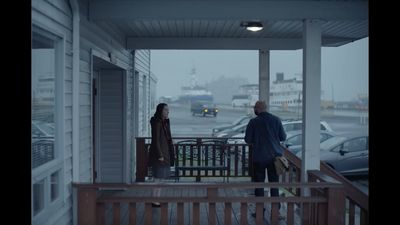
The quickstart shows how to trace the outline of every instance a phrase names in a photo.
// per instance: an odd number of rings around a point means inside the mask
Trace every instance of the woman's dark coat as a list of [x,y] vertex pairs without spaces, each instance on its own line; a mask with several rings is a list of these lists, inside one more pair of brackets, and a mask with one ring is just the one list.
[[[158,118],[152,117],[150,121],[151,125],[151,131],[152,135],[151,144],[149,151],[149,166],[166,165],[173,165],[173,160],[174,156],[171,157],[170,154],[173,154],[173,151],[169,152],[172,145],[172,141],[170,140],[171,136],[170,128],[169,119],[165,119],[165,129],[163,126],[162,119]],[[163,162],[158,159],[162,157],[165,158]]]

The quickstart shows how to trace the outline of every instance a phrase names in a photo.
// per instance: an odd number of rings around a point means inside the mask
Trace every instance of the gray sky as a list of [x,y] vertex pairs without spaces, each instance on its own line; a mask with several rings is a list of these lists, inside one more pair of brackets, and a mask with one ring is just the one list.
[[[180,94],[180,87],[189,84],[189,74],[193,66],[195,66],[199,83],[204,84],[222,75],[226,77],[244,77],[248,79],[250,83],[258,83],[258,51],[230,50],[151,50],[151,70],[158,77],[157,92],[158,96],[168,95],[175,96]],[[340,47],[322,48],[322,59],[321,63],[322,79],[321,84],[325,99],[332,99],[332,87],[333,85],[334,101],[345,101],[353,99],[359,94],[364,93],[368,93],[368,38],[363,39]],[[302,50],[294,51],[271,51],[270,56],[271,64],[270,62],[271,81],[275,79],[276,72],[284,72],[286,78],[291,78],[296,73],[302,73]]]

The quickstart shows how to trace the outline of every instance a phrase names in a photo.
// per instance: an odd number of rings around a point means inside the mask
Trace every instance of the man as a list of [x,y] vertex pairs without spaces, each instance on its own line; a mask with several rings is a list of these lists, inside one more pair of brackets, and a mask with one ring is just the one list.
[[[274,160],[276,156],[282,156],[283,152],[283,149],[279,143],[286,140],[286,135],[280,119],[276,116],[271,114],[266,111],[267,107],[265,101],[256,101],[254,108],[254,112],[257,117],[250,120],[246,128],[245,143],[252,144],[253,150],[253,170],[254,182],[264,182],[266,174],[264,169],[267,169],[268,177],[268,182],[279,182],[279,177],[276,172],[274,164]],[[255,196],[264,196],[264,188],[255,188]],[[271,188],[271,196],[279,196],[279,192],[277,188]],[[251,214],[255,217],[255,213]]]

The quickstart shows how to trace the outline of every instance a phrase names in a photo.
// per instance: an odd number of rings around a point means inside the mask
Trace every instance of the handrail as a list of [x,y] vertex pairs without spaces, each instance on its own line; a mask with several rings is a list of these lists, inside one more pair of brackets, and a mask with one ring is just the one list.
[[268,188],[289,187],[293,187],[298,188],[302,187],[319,188],[334,188],[343,186],[339,183],[321,182],[293,183],[285,183],[271,182],[267,183],[257,182],[251,182],[241,183],[237,182],[233,183],[224,183],[212,182],[202,183],[194,182],[172,183],[157,183],[141,182],[132,184],[114,183],[73,183],[72,185],[73,187],[82,188],[97,189],[102,188],[125,189],[134,189],[139,188],[148,189],[149,187],[158,188],[182,188],[186,189],[209,188],[217,188],[224,189],[239,188],[243,189],[250,188]]
[[[334,180],[343,184],[345,197],[350,200],[350,212],[354,213],[354,204],[361,208],[361,224],[366,224],[369,210],[368,195],[363,192],[355,186],[346,178],[327,164],[321,160],[320,165],[320,171],[308,171],[308,174],[312,176],[318,177],[318,179],[326,181],[327,180],[331,181]],[[299,169],[301,169],[301,159],[300,159],[287,149],[285,149],[284,154],[289,161],[295,165]]]

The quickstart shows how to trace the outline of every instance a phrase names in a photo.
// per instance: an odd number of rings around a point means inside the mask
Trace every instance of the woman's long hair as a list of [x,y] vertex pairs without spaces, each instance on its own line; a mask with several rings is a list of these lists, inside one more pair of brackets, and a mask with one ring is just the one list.
[[156,112],[154,114],[154,118],[158,119],[162,119],[162,113],[165,106],[167,106],[167,104],[165,103],[160,103],[157,105]]

